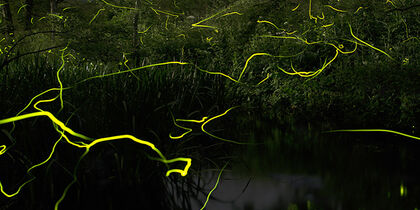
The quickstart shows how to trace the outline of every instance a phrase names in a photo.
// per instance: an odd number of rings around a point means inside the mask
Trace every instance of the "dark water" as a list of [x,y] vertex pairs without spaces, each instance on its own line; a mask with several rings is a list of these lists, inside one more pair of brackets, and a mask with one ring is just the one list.
[[[246,141],[255,145],[237,145],[221,142],[204,134],[197,127],[186,140],[157,144],[168,157],[184,156],[193,158],[193,164],[188,175],[184,178],[176,174],[164,177],[165,167],[155,161],[145,158],[144,147],[128,143],[104,143],[94,148],[82,162],[78,174],[78,181],[71,189],[59,209],[200,209],[214,185],[221,167],[228,162],[227,168],[223,171],[219,185],[213,193],[205,209],[216,210],[333,209],[420,209],[420,142],[408,138],[386,133],[321,133],[325,128],[302,124],[294,126],[283,126],[267,121],[246,121],[247,127],[234,120],[228,120],[223,124],[213,123],[208,125],[207,130],[216,135],[240,141]],[[53,209],[54,204],[73,177],[63,169],[71,170],[82,152],[63,143],[59,145],[53,162],[34,172],[38,179],[22,189],[20,195],[10,199],[0,198],[0,209]],[[58,137],[47,122],[39,121],[45,127],[31,130],[31,136],[21,132],[28,129],[22,125],[16,132],[16,139],[30,138],[25,145],[16,145],[9,155],[1,155],[1,181],[11,188],[29,177],[24,175],[27,168],[47,155],[52,142]],[[7,139],[2,135],[1,140],[7,143]],[[178,151],[175,155],[170,152]]]
[[[307,128],[293,128],[287,131],[271,127],[267,124],[261,133],[255,133],[251,140],[257,142],[264,142],[266,145],[243,147],[237,150],[230,164],[232,168],[223,172],[220,183],[212,195],[213,199],[209,201],[206,209],[224,209],[229,210],[242,209],[246,210],[303,209],[416,209],[420,207],[420,170],[418,166],[420,142],[399,136],[380,133],[331,133],[327,134],[313,131]],[[202,175],[207,182],[201,186],[209,192],[216,182],[218,171],[204,171]],[[193,209],[200,209],[205,198],[204,194],[199,194],[197,201],[193,203]]]

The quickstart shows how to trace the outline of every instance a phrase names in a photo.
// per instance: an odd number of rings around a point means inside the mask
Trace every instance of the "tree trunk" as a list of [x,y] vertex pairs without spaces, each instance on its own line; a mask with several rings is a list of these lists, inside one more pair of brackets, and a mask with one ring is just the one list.
[[136,66],[139,66],[140,59],[139,56],[139,52],[138,50],[140,46],[139,47],[139,42],[138,25],[140,13],[140,9],[139,11],[140,5],[140,0],[136,0],[135,3],[135,8],[138,10],[135,10],[133,20],[133,46],[134,50],[133,57]]
[[14,34],[14,26],[13,22],[12,15],[9,4],[9,0],[1,0],[2,4],[5,4],[2,7],[3,19],[5,20],[7,27],[6,26],[6,31],[9,36],[13,36]]
[[50,0],[50,12],[51,14],[55,14],[57,10],[57,0]]

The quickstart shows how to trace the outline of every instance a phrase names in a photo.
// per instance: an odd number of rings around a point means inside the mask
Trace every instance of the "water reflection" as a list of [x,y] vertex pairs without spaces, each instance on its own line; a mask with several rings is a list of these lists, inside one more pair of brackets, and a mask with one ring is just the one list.
[[[238,149],[230,170],[224,172],[218,187],[213,193],[206,209],[213,210],[240,210],[309,209],[414,209],[420,207],[420,183],[418,176],[420,171],[416,165],[419,158],[418,151],[420,147],[417,142],[410,142],[395,136],[377,134],[329,135],[311,131],[297,132],[292,130],[286,132],[279,129],[273,129],[269,132],[255,133],[252,141],[259,141],[264,140],[265,145]],[[203,192],[191,198],[192,209],[200,209],[207,194],[216,182],[218,171],[203,171],[201,175],[201,184],[195,181],[194,185],[199,185]]]

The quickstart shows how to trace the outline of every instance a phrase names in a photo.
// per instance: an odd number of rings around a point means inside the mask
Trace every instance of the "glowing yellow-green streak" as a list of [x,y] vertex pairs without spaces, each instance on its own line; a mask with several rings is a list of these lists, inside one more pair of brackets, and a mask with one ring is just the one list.
[[41,100],[40,100],[35,103],[33,107],[39,111],[43,112],[41,111],[44,111],[37,107],[37,105],[41,103],[51,102],[58,98],[60,96],[57,96],[51,99]]
[[32,178],[21,185],[15,193],[9,194],[4,191],[3,186],[1,182],[0,180],[0,192],[7,197],[9,197],[9,198],[14,196],[17,195],[24,186],[35,179],[34,177]]
[[[282,30],[279,28],[273,23],[269,21],[265,20],[257,20],[257,23],[265,23],[269,24],[273,26],[278,30]],[[284,29],[283,30],[284,32]]]
[[62,9],[63,12],[67,10],[77,8],[75,7],[67,7]]
[[217,27],[206,25],[202,25],[200,24],[211,19],[215,17],[223,12],[229,8],[225,8],[227,9],[224,9],[214,14],[209,17],[202,20],[196,23],[194,23],[193,22],[192,27],[197,27],[212,28],[217,28]]
[[145,145],[149,147],[157,153],[161,159],[160,160],[165,163],[170,163],[176,161],[181,161],[188,162],[183,170],[178,169],[174,169],[170,170],[167,172],[167,176],[171,173],[176,172],[180,173],[183,177],[184,176],[188,173],[188,170],[191,165],[191,159],[189,158],[177,158],[169,160],[166,159],[160,151],[160,150],[155,147],[155,145],[147,141],[142,140],[135,137],[131,135],[126,134],[124,135],[120,135],[108,137],[101,138],[97,139],[90,143],[86,145],[78,145],[78,147],[83,148],[90,148],[96,144],[103,142],[112,141],[114,140],[125,139],[125,138],[130,139],[135,142]]
[[418,137],[403,133],[396,131],[384,129],[341,129],[337,130],[326,131],[327,133],[334,132],[384,132],[391,133],[403,136],[417,140],[420,140],[420,137]]
[[283,36],[269,35],[261,35],[258,37],[267,38],[272,38],[287,39],[298,39],[297,37],[289,36]]
[[361,9],[363,9],[363,7],[359,7],[354,13],[355,14]]
[[311,4],[312,6],[311,0],[309,0],[309,10],[308,8],[309,17],[310,19],[314,19],[316,24],[317,21],[317,18],[313,16],[312,17],[311,10]]
[[215,72],[209,71],[202,69],[197,66],[195,66],[198,70],[209,74],[215,75],[219,75],[223,76],[236,83],[239,83],[239,81],[235,79],[228,75],[221,72]]
[[48,14],[48,15],[59,18],[59,19],[63,19],[63,16],[61,16],[56,14],[50,13],[52,14]]
[[322,17],[321,17],[317,15],[317,18],[321,19],[322,21],[325,17],[323,12],[321,13],[322,15]]
[[47,111],[42,111],[38,112],[35,112],[17,116],[0,120],[0,125],[3,124],[17,121],[29,118],[43,116],[47,116],[52,121],[56,124],[63,130],[69,133],[74,136],[78,137],[85,140],[92,141],[92,138],[87,137],[81,134],[75,132],[66,126],[65,127],[64,123],[59,120],[51,113]]
[[82,159],[88,154],[89,150],[89,148],[86,148],[86,150],[79,159],[77,163],[76,164],[75,168],[73,172],[73,178],[72,182],[69,183],[64,190],[62,195],[56,203],[55,202],[54,210],[58,210],[58,208],[60,204],[64,199],[68,191],[73,184],[77,182],[77,169]]
[[396,8],[397,8],[394,3],[394,2],[390,0],[386,0],[386,3],[384,4],[389,3]]
[[172,173],[180,173],[182,177],[183,176],[186,176],[191,165],[192,160],[191,158],[187,158],[179,157],[180,158],[176,158],[168,160],[161,160],[162,162],[167,163],[171,163],[179,161],[182,161],[187,163],[184,169],[183,170],[179,169],[172,169],[167,171],[166,176],[168,176]]
[[182,138],[189,133],[193,131],[192,130],[191,128],[184,127],[177,124],[175,119],[171,111],[171,116],[174,124],[175,126],[182,129],[187,130],[187,131],[182,134],[178,136],[172,136],[171,132],[169,135],[169,137],[172,139],[178,139]]
[[242,15],[242,13],[236,12],[229,12],[231,13],[227,13],[220,16],[219,18],[222,17],[236,14],[237,15]]
[[327,28],[325,27],[329,27],[335,24],[333,23],[329,24],[323,25],[320,27]]
[[223,113],[215,116],[211,118],[204,122],[201,126],[201,130],[208,135],[214,138],[224,141],[236,144],[246,144],[248,143],[237,142],[237,141],[225,139],[214,135],[208,132],[204,129],[204,126],[211,121],[218,118],[223,116],[225,115],[231,110],[239,107],[240,106],[237,106],[230,108]]
[[[81,134],[75,132],[69,128],[63,123],[56,118],[50,112],[44,111],[40,111],[10,118],[0,120],[0,124],[3,124],[11,122],[39,116],[46,116],[50,118],[55,124],[59,126],[62,130],[67,132],[74,136],[87,140],[92,141],[91,143],[87,144],[77,144],[70,141],[66,135],[62,131],[61,133],[68,143],[79,148],[84,148],[89,149],[96,144],[103,142],[116,140],[128,138],[135,142],[148,146],[156,152],[163,161],[167,161],[161,152],[155,146],[155,145],[147,141],[142,140],[135,137],[131,135],[120,135],[108,137],[101,138],[93,140]],[[181,171],[184,175],[187,173],[189,167],[188,163],[185,169]]]
[[165,14],[171,16],[176,17],[180,17],[178,16],[184,14],[185,13],[174,14],[169,12],[156,9],[155,9],[152,7],[150,7],[155,13],[159,15],[159,13]]
[[95,15],[91,20],[89,23],[90,24],[94,21],[101,11],[102,11],[106,10],[102,8],[103,9],[99,9],[97,13]]
[[228,10],[226,9],[228,8],[224,9],[214,14],[209,17],[202,20],[198,22],[193,24],[194,25],[199,25],[199,24],[211,19],[218,15],[226,10]]
[[403,41],[401,42],[404,43],[413,39],[420,41],[420,38],[416,37],[411,37]]
[[215,186],[214,186],[207,196],[206,200],[204,204],[200,210],[203,210],[206,206],[212,193],[217,187],[219,183],[221,176],[221,175],[225,168],[228,164],[227,162],[222,168],[219,173],[218,178],[217,178]]
[[64,68],[65,63],[64,58],[64,52],[67,48],[67,46],[63,49],[59,51],[62,51],[61,60],[62,60],[62,64],[58,70],[56,74],[57,80],[59,83],[60,89],[59,87],[60,104],[60,110],[59,112],[64,108],[63,95],[62,96],[63,90],[63,85],[60,79],[59,75],[60,71]]
[[[67,88],[52,88],[45,91],[39,94],[32,98],[28,104],[20,111],[18,112],[16,116],[18,116],[28,108],[32,103],[35,99],[51,91],[60,90],[66,90],[71,88],[69,87],[65,87]],[[13,120],[13,126],[10,132],[12,133],[15,128],[15,124]]]
[[137,8],[127,7],[114,5],[105,1],[106,0],[100,0],[103,2],[108,5],[112,7],[123,9],[138,10]]
[[257,86],[264,82],[265,81],[271,76],[269,75],[271,74],[267,73],[267,77],[262,80],[258,83],[257,82]]
[[0,155],[1,155],[5,153],[7,148],[6,145],[0,145],[1,150],[0,151]]
[[[124,63],[123,63],[125,67],[129,70],[130,68],[127,64],[128,60],[125,55],[125,53],[123,53],[123,58],[125,59]],[[140,79],[136,74],[135,76],[134,72],[130,71],[131,75],[133,75],[139,82],[140,80]]]
[[17,14],[19,14],[20,10],[29,5],[27,4],[22,5],[19,9],[18,8]]
[[349,23],[350,32],[353,37],[360,42],[372,48],[373,49],[378,51],[384,54],[391,59],[395,61],[395,59],[385,52],[365,42],[354,35],[350,24]]
[[184,65],[189,64],[189,63],[174,61],[169,61],[171,62],[167,62],[152,64],[148,65],[139,67],[126,70],[112,73],[110,73],[102,75],[93,76],[82,80],[76,83],[77,84],[83,83],[85,82],[93,79],[106,77],[116,75],[130,72],[152,67],[159,66],[174,64]]
[[177,122],[186,122],[199,123],[203,123],[206,119],[207,121],[208,117],[204,117],[200,120],[185,119],[176,119]]
[[173,114],[172,117],[174,125],[182,129],[186,130],[188,130],[179,136],[172,136],[170,133],[169,136],[172,139],[178,139],[182,138],[187,134],[193,131],[192,130],[191,128],[184,127],[180,125],[179,125],[175,122],[186,122],[199,123],[203,123],[206,119],[207,121],[208,117],[204,117],[200,120],[184,119],[174,119]]
[[331,43],[327,43],[327,44],[332,46],[341,53],[344,54],[350,54],[355,52],[357,48],[358,43],[355,43],[355,48],[351,51],[343,51],[338,47]]
[[294,72],[295,73],[288,72],[281,68],[282,67],[277,66],[277,68],[281,70],[283,72],[289,75],[298,75],[302,77],[313,77],[313,78],[320,74],[323,70],[335,60],[339,53],[338,49],[337,51],[336,49],[336,53],[335,55],[328,63],[324,63],[322,67],[316,71],[305,72],[299,71],[299,72],[294,69],[293,65],[291,65],[291,67]]
[[40,18],[37,20],[39,21],[46,18],[45,16]]
[[144,33],[145,33],[150,29],[152,25],[151,24],[148,28],[143,31],[137,33],[141,34]]
[[28,173],[35,168],[40,166],[44,164],[49,161],[52,157],[53,153],[54,154],[56,147],[63,137],[64,136],[60,136],[60,138],[54,143],[56,144],[54,144],[49,156],[43,161],[41,163],[34,165],[27,170],[27,174]]
[[270,54],[266,53],[255,53],[253,54],[247,59],[243,68],[240,75],[239,74],[238,82],[239,82],[243,75],[247,67],[249,62],[253,57],[262,55],[266,55],[271,56]]
[[299,8],[300,4],[300,2],[296,7],[291,10],[291,11],[295,11]]
[[329,5],[325,5],[323,6],[328,7],[335,11],[344,13],[348,11],[338,9],[333,7],[334,6]]
[[168,27],[169,16],[170,15],[167,15],[165,23],[165,29],[168,30],[168,28],[167,25]]

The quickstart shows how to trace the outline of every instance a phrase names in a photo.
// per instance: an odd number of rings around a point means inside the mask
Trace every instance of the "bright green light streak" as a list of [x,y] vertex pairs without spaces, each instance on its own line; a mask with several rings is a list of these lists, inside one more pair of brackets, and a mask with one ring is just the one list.
[[141,34],[144,33],[145,33],[150,29],[152,25],[151,24],[148,28],[143,31],[137,33]]
[[64,123],[59,120],[51,113],[47,111],[40,111],[38,112],[34,112],[9,118],[3,119],[0,120],[0,125],[25,119],[35,117],[43,116],[47,116],[52,121],[56,124],[63,130],[71,134],[72,135],[88,141],[92,141],[92,138],[87,137],[81,134],[75,132],[66,126],[65,127]]
[[6,145],[0,145],[1,150],[0,151],[0,155],[4,154],[6,150],[7,146],[6,148]]
[[268,72],[266,77],[267,78],[265,78],[258,83],[257,82],[257,86],[264,82],[265,81],[270,77],[270,75]]
[[350,54],[355,52],[357,48],[358,43],[355,43],[355,48],[351,51],[346,51],[348,52],[340,50],[343,48],[342,44],[338,45],[340,46],[338,47],[331,43],[327,43],[327,44],[332,46],[341,53],[344,54]]
[[102,8],[103,9],[99,9],[95,16],[93,17],[89,23],[90,25],[93,21],[94,20],[95,20],[97,16],[98,16],[100,12],[106,10]]
[[400,196],[402,197],[407,195],[407,191],[406,187],[402,184],[400,186]]
[[45,16],[40,18],[37,20],[39,21],[46,18]]
[[75,7],[67,7],[62,10],[63,12],[67,10],[77,8]]
[[168,27],[169,16],[170,15],[167,15],[165,23],[165,29],[168,30],[168,28],[167,25]]
[[152,7],[150,7],[155,13],[159,15],[159,13],[165,14],[171,16],[175,17],[179,17],[179,15],[183,15],[185,13],[178,13],[178,14],[165,11],[161,10],[155,9]]
[[60,79],[59,75],[60,71],[64,68],[65,63],[64,58],[64,54],[65,50],[69,47],[67,45],[64,49],[60,50],[61,52],[61,56],[62,64],[59,68],[56,74],[57,80],[59,83],[60,88],[59,86],[60,105],[60,109],[59,112],[64,108],[63,95],[62,96],[63,90],[63,85]]
[[83,158],[88,154],[89,150],[89,148],[86,148],[86,150],[79,159],[77,163],[76,164],[75,168],[73,172],[73,178],[72,182],[69,183],[64,190],[62,195],[56,203],[55,202],[54,210],[58,210],[58,208],[60,204],[64,199],[68,191],[73,184],[77,182],[77,170],[80,163]]
[[208,135],[214,138],[224,141],[236,144],[241,144],[239,145],[246,144],[248,143],[237,142],[237,141],[225,139],[214,135],[208,132],[204,129],[204,126],[211,121],[220,117],[221,117],[225,115],[231,110],[239,107],[240,106],[237,106],[230,108],[223,113],[215,116],[205,121],[201,126],[201,130]]
[[335,60],[339,53],[338,49],[337,51],[336,49],[336,53],[335,55],[328,63],[324,63],[322,67],[316,71],[305,72],[301,71],[296,71],[293,66],[292,64],[291,67],[294,72],[295,73],[289,72],[283,69],[278,66],[276,67],[279,69],[283,72],[289,75],[298,75],[302,77],[313,77],[313,78],[320,74],[323,70]]
[[59,18],[59,19],[63,19],[63,16],[61,16],[56,14],[50,13],[52,14],[48,14],[48,15]]
[[413,39],[419,41],[420,41],[420,38],[416,37],[411,37],[407,39],[401,42],[404,43]]
[[18,8],[17,14],[19,14],[20,10],[29,5],[27,4],[22,5],[19,9]]
[[14,193],[9,194],[4,191],[3,186],[1,182],[0,180],[0,192],[6,196],[6,197],[10,197],[9,198],[14,196],[17,195],[24,186],[34,180],[35,179],[34,177],[24,183],[20,186],[19,186],[18,190]]
[[337,130],[326,131],[327,133],[334,132],[384,132],[391,133],[403,136],[417,140],[420,140],[420,137],[418,137],[403,133],[396,131],[384,129],[341,129]]
[[[182,138],[189,133],[193,131],[192,130],[191,128],[184,127],[176,123],[178,121],[182,121],[178,119],[175,120],[174,116],[173,115],[171,111],[171,116],[174,124],[175,126],[182,129],[187,130],[187,131],[182,134],[178,136],[172,136],[172,135],[170,132],[169,137],[172,139],[180,139]],[[184,122],[195,122],[195,120],[184,120]],[[203,120],[204,122],[204,120],[208,118],[207,117],[203,117],[202,121]],[[196,122],[198,122],[197,120]]]
[[225,168],[228,164],[230,162],[227,162],[222,168],[220,171],[215,185],[212,189],[207,196],[206,200],[203,206],[200,210],[203,210],[206,206],[212,193],[217,187],[219,183],[221,176],[222,173]]
[[354,13],[355,14],[361,9],[363,9],[363,7],[359,7]]
[[351,35],[355,38],[355,39],[368,46],[375,50],[376,50],[384,54],[391,59],[395,61],[395,59],[385,52],[365,42],[354,35],[350,24],[349,25]]
[[270,56],[270,54],[266,53],[255,53],[252,55],[247,59],[243,68],[240,75],[239,74],[238,82],[239,82],[243,75],[247,67],[249,62],[253,57],[262,55],[266,55]]
[[309,0],[309,10],[308,8],[309,17],[310,19],[314,19],[315,21],[316,24],[317,22],[317,18],[313,16],[312,17],[311,10],[311,4],[312,6],[311,0]]
[[[67,88],[52,88],[45,91],[39,94],[32,98],[28,104],[20,111],[18,112],[16,116],[18,116],[28,108],[32,103],[35,99],[51,91],[56,91],[56,90],[60,91],[60,89],[65,90],[70,89],[70,87],[65,87]],[[12,122],[13,126],[10,132],[11,134],[14,131],[15,127],[15,125],[14,121]]]
[[334,6],[329,5],[325,5],[323,6],[328,7],[335,11],[344,13],[348,11],[338,9],[333,7]]
[[167,62],[152,64],[148,65],[139,67],[126,70],[107,74],[94,76],[84,79],[76,83],[77,84],[83,83],[90,80],[98,78],[102,78],[115,75],[136,71],[147,68],[151,68],[151,67],[167,65],[174,64],[185,65],[189,64],[189,63],[174,61],[169,61],[171,62]]
[[317,18],[321,19],[322,21],[325,17],[323,12],[321,13],[322,15],[322,17],[321,17],[317,15]]
[[193,22],[192,27],[197,27],[212,28],[216,29],[218,27],[206,25],[202,25],[200,24],[211,19],[215,17],[221,13],[228,9],[227,7],[226,9],[224,9],[214,14],[209,17],[202,20],[196,23],[194,23]]
[[325,27],[330,27],[330,26],[334,25],[334,23],[330,23],[332,24],[323,25],[320,27],[327,28]]
[[[61,133],[68,143],[76,147],[81,148],[85,148],[89,149],[93,146],[99,143],[104,142],[122,139],[130,139],[135,142],[145,145],[149,147],[157,153],[161,159],[165,162],[167,161],[161,152],[155,146],[155,145],[147,141],[142,140],[135,137],[131,135],[119,135],[107,137],[96,139],[92,141],[92,139],[81,134],[75,132],[71,129],[67,127],[64,123],[57,119],[54,115],[47,111],[38,111],[40,112],[35,112],[27,114],[9,118],[0,120],[0,125],[3,124],[34,117],[42,116],[46,116],[57,125],[64,131],[69,133],[74,136],[81,138],[85,140],[91,141],[89,144],[78,144],[73,142],[69,140],[67,136],[62,132]],[[186,174],[189,168],[190,164],[187,163],[187,166],[182,170],[182,174]]]
[[386,0],[385,4],[389,3],[396,8],[397,8],[393,2],[394,1],[388,0]]
[[295,11],[299,8],[300,4],[300,2],[295,8],[290,11]]
[[[255,53],[250,56],[246,61],[245,66],[244,66],[238,79],[235,79],[228,75],[221,72],[215,72],[204,70],[195,65],[195,66],[198,70],[206,73],[215,75],[219,75],[223,76],[236,83],[241,83],[240,80],[246,69],[249,62],[253,57],[262,55],[266,55],[266,56],[282,58],[294,57],[298,55],[303,53],[303,51],[295,55],[287,56],[280,56],[282,55],[276,56],[266,53]],[[194,65],[193,63],[192,65]]]
[[281,30],[286,31],[283,29],[278,28],[275,24],[269,21],[265,20],[257,20],[257,23],[265,23],[269,24],[273,26],[278,30],[280,31]]
[[242,13],[236,12],[229,12],[231,13],[227,13],[220,16],[219,18],[222,17],[236,14],[237,15],[242,15]]

